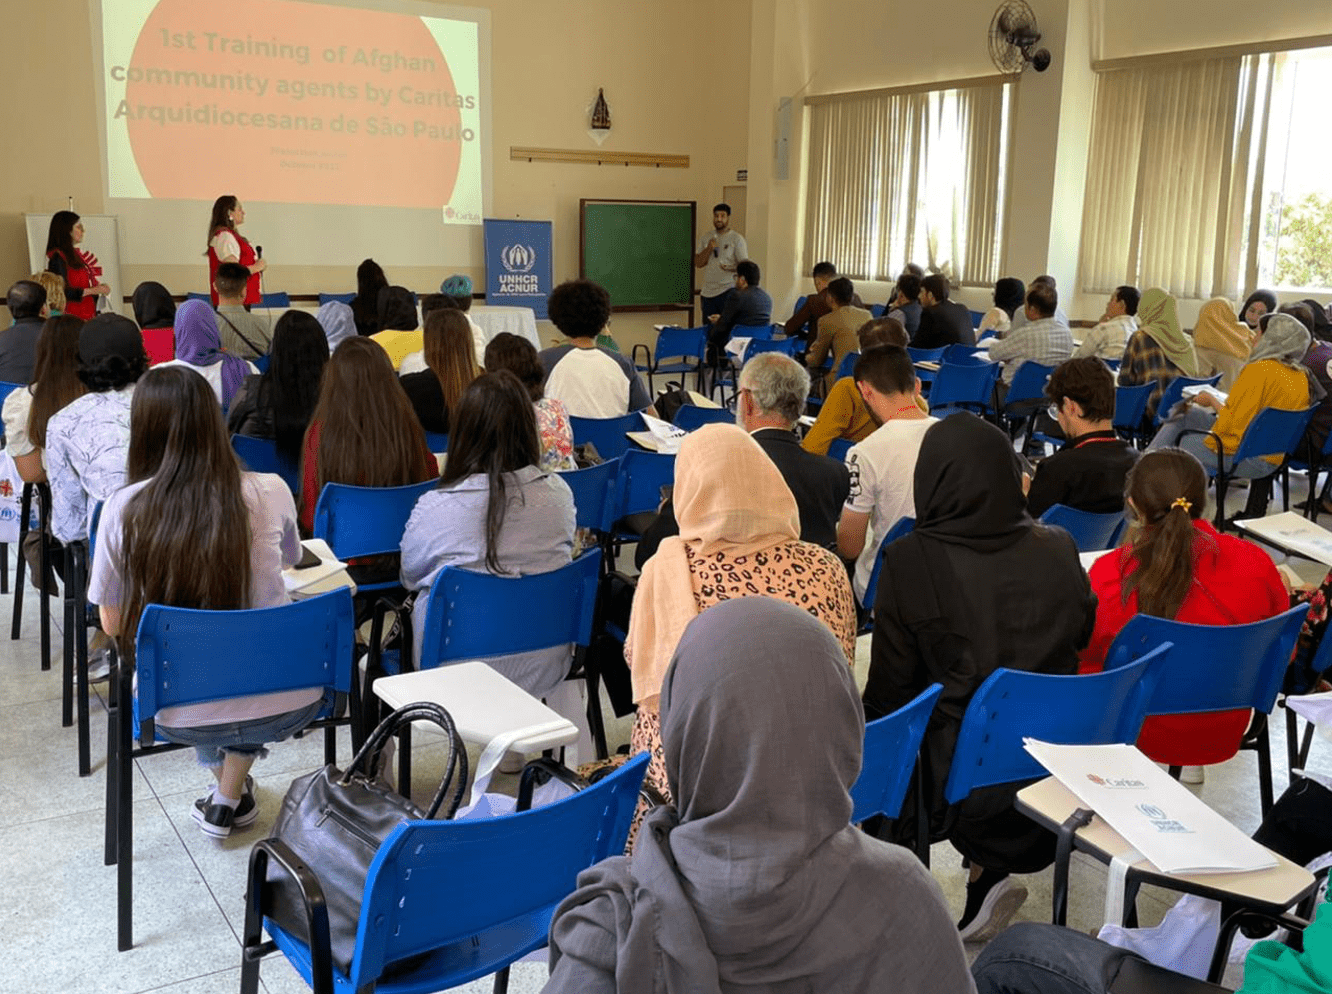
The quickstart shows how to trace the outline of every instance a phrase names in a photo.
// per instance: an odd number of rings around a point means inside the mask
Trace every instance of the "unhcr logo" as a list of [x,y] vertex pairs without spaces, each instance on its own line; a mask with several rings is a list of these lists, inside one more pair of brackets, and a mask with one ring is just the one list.
[[537,253],[532,247],[519,244],[504,246],[500,253],[500,260],[506,270],[512,273],[527,273],[535,266],[537,259]]

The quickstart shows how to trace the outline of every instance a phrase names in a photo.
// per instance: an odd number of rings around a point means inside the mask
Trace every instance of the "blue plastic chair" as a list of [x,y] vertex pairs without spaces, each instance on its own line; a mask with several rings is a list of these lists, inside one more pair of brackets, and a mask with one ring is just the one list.
[[840,462],[844,462],[848,454],[850,449],[855,443],[848,439],[842,438],[838,438],[831,441],[826,455]]
[[1235,477],[1234,468],[1245,459],[1253,457],[1280,456],[1282,462],[1264,477],[1278,474],[1282,476],[1284,509],[1289,511],[1289,474],[1285,457],[1296,450],[1317,407],[1316,405],[1303,410],[1289,411],[1269,407],[1260,411],[1247,427],[1233,456],[1226,460],[1220,438],[1213,432],[1195,432],[1187,429],[1184,434],[1207,434],[1215,441],[1215,462],[1205,462],[1203,466],[1216,485],[1214,524],[1218,531],[1225,528],[1224,502],[1230,481]]
[[1287,469],[1307,470],[1309,485],[1309,498],[1305,512],[1310,521],[1316,521],[1321,508],[1319,479],[1323,472],[1331,468],[1332,446],[1332,431],[1324,441],[1321,451],[1313,451],[1312,446],[1287,459]]
[[[648,347],[641,343],[633,346],[632,355],[636,369],[648,374],[649,392],[655,395],[654,376],[658,374],[679,376],[682,382],[687,375],[693,374],[700,390],[702,389],[702,370],[705,363],[708,327],[691,328],[667,327],[658,331],[655,347],[649,351]],[[638,362],[639,349],[645,354],[646,362]]]
[[703,407],[692,404],[685,404],[680,407],[675,416],[674,425],[686,431],[693,431],[707,424],[735,424],[735,414],[725,408],[711,408]]
[[[1236,748],[1253,748],[1258,754],[1261,807],[1265,815],[1273,803],[1270,750],[1266,718],[1274,707],[1301,626],[1309,609],[1306,603],[1266,620],[1246,624],[1218,626],[1191,624],[1141,615],[1133,617],[1110,645],[1105,662],[1106,671],[1116,670],[1160,647],[1168,647],[1146,710],[1147,716],[1192,714],[1250,709],[1264,716],[1256,734],[1250,733]],[[1172,774],[1182,765],[1200,765],[1188,755],[1187,740],[1180,742],[1179,762],[1172,764]]]
[[[259,841],[251,853],[243,941],[241,993],[257,994],[266,928],[276,947],[317,994],[335,991],[426,992],[456,987],[498,971],[496,990],[506,989],[508,965],[546,944],[555,908],[575,889],[578,873],[623,850],[649,757],[642,754],[591,786],[553,804],[493,819],[453,821],[411,821],[396,827],[379,849],[369,871],[350,970],[344,975],[328,958],[327,918],[314,918],[313,949],[267,919],[270,863],[276,863],[305,884],[306,893],[317,889],[318,880],[279,839]],[[391,976],[384,977],[387,965],[405,961]]]
[[264,309],[268,309],[291,308],[290,299],[287,292],[278,291],[276,292],[262,293],[260,302],[258,306]]
[[921,368],[919,364],[923,362],[942,363],[948,347],[942,347],[934,349],[923,349],[908,347],[907,351],[915,365],[916,375],[922,386],[922,393],[928,395],[932,382],[937,374],[935,370]]
[[263,439],[236,434],[231,436],[231,446],[245,468],[256,473],[272,473],[280,476],[295,495],[300,492],[300,476],[299,467],[283,459],[277,451],[275,442],[270,439]]
[[959,344],[952,344],[945,347],[944,355],[942,361],[950,364],[985,363],[990,363],[987,349]]
[[449,437],[448,433],[431,432],[424,432],[426,442],[431,453],[446,453],[448,449]]
[[[113,664],[109,708],[104,862],[117,865],[118,949],[123,951],[132,947],[133,761],[144,756],[188,747],[157,739],[153,719],[162,709],[244,696],[321,687],[334,703],[350,691],[354,640],[352,599],[346,588],[269,609],[210,611],[148,605],[142,613],[136,633],[135,668]],[[325,761],[332,763],[333,728],[326,726]],[[333,717],[338,706],[331,702],[317,720]],[[237,646],[244,646],[244,666],[235,665]],[[135,669],[138,675],[137,699],[133,683]]]
[[945,787],[945,799],[951,804],[959,803],[975,789],[1044,777],[1044,768],[1022,748],[1026,737],[1054,744],[1089,745],[1136,742],[1157,677],[1157,671],[1170,647],[1166,644],[1120,669],[1095,674],[1052,675],[1001,668],[992,673],[974,693],[965,713]]
[[972,310],[969,310],[973,329],[978,328],[984,317],[984,313]]
[[1163,391],[1155,412],[1155,424],[1158,429],[1169,415],[1170,411],[1183,397],[1183,390],[1188,386],[1207,385],[1214,386],[1219,382],[1222,373],[1208,378],[1192,378],[1184,376],[1179,376],[1169,382]]
[[614,503],[615,484],[620,462],[614,459],[583,469],[561,472],[559,476],[570,488],[573,494],[577,527],[590,529],[603,534],[609,531]]
[[1058,503],[1053,505],[1041,516],[1040,521],[1044,524],[1062,528],[1072,536],[1080,553],[1101,551],[1114,548],[1124,529],[1126,518],[1125,512],[1103,513],[1087,512]]
[[800,295],[797,300],[791,316],[794,317],[806,304],[809,295]]
[[[1288,771],[1305,768],[1315,728],[1312,722],[1306,721],[1301,737],[1298,725],[1299,717],[1290,706],[1291,697],[1296,695],[1288,691],[1283,704],[1286,714],[1288,758]],[[1308,667],[1316,675],[1322,678],[1332,667],[1332,639],[1325,637],[1320,640],[1317,650]],[[1316,689],[1316,685],[1310,685],[1302,693],[1313,693]]]
[[[634,449],[626,452],[620,463],[615,492],[615,509],[612,520],[618,524],[626,516],[648,512],[655,512],[661,502],[661,487],[674,484],[675,454],[663,454]],[[617,537],[622,540],[637,541],[637,535],[617,529]]]
[[1145,422],[1147,405],[1156,386],[1155,382],[1150,382],[1135,386],[1117,386],[1112,426],[1123,438],[1141,447],[1146,441]]
[[840,379],[852,376],[856,362],[860,357],[860,352],[848,352],[842,359],[837,368],[836,379]]
[[[325,483],[316,504],[313,526],[314,537],[325,541],[338,559],[346,561],[354,558],[400,552],[403,535],[408,519],[420,498],[438,486],[438,480],[433,480],[397,487],[363,487],[337,483]],[[400,586],[395,579],[376,583],[358,583],[358,592],[390,590]]]
[[867,583],[863,604],[864,608],[871,613],[861,633],[872,630],[872,613],[886,548],[898,539],[914,531],[915,517],[903,517],[894,523],[880,543],[873,567]]
[[642,431],[647,429],[643,419],[636,411],[620,417],[597,419],[570,417],[575,444],[592,443],[603,460],[617,459],[635,446],[625,433],[632,431]]
[[187,292],[186,297],[187,300],[201,300],[207,302],[211,305],[211,296],[209,293]]
[[943,689],[942,684],[934,683],[910,702],[889,715],[867,723],[861,773],[849,792],[853,802],[852,823],[859,823],[874,815],[896,818],[901,810],[929,718]]
[[946,416],[965,410],[982,415],[992,411],[995,386],[1001,369],[997,363],[987,363],[972,365],[957,365],[945,360],[936,375],[930,391],[929,400],[931,415]]
[[1025,360],[1018,368],[1010,383],[1001,412],[1001,417],[1011,434],[1019,425],[1033,420],[1032,416],[1041,408],[1050,404],[1043,391],[1055,367]]
[[872,304],[869,309],[873,318],[878,319],[884,316],[886,309],[885,305],[881,304]]
[[[779,352],[794,357],[802,344],[799,339],[783,337],[762,337],[755,335],[747,344],[739,365],[741,366],[754,356],[764,352]],[[732,407],[735,397],[739,370],[733,356],[727,354],[726,360],[721,367],[712,385],[712,393],[720,392],[722,405],[727,407],[726,392],[730,388],[732,395]],[[737,331],[736,337],[744,337]]]
[[324,293],[322,292],[318,294],[318,302],[321,306],[330,302],[340,302],[350,305],[356,296],[356,292],[340,293]]
[[271,363],[271,356],[265,355],[250,360],[260,374],[266,373]]

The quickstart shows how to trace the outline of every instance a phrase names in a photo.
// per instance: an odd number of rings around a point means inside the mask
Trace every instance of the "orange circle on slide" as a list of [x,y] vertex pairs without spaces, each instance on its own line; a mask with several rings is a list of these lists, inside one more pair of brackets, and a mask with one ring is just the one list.
[[450,202],[461,157],[461,121],[452,74],[435,40],[420,18],[285,0],[228,0],[224,3],[159,0],[137,40],[125,85],[130,143],[143,181],[154,198],[210,200],[232,190],[253,201],[440,208]]

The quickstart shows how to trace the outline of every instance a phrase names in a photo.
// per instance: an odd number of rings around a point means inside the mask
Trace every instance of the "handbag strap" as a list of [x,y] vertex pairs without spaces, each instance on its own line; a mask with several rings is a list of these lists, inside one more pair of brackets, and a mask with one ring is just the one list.
[[348,783],[355,772],[368,777],[372,761],[395,734],[414,721],[430,721],[442,729],[449,741],[450,747],[445,773],[431,803],[424,812],[425,819],[435,819],[452,787],[452,795],[442,818],[446,820],[451,819],[461,804],[469,772],[468,758],[465,746],[450,714],[441,706],[432,702],[416,702],[400,707],[382,721],[369,736],[343,775],[342,782]]
[[262,356],[266,353],[256,345],[224,314],[218,309],[217,314],[230,328],[233,331],[254,351],[256,355]]

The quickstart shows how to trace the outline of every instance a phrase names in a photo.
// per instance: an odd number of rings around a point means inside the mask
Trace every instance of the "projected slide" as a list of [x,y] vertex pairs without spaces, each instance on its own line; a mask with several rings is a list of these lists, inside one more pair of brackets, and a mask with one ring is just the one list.
[[245,201],[437,209],[446,223],[479,225],[483,214],[480,55],[477,23],[291,0],[103,0],[102,13],[108,194],[113,198],[210,201],[222,192],[237,192]]

